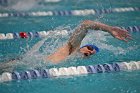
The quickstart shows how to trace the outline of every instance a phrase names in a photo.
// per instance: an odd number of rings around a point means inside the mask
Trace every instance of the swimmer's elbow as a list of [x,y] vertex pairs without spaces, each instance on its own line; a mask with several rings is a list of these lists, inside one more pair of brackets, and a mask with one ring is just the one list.
[[91,20],[85,20],[81,22],[81,27],[85,29],[96,29],[96,24],[97,24],[99,23]]
[[80,23],[83,24],[87,25],[95,21],[87,20],[85,20]]

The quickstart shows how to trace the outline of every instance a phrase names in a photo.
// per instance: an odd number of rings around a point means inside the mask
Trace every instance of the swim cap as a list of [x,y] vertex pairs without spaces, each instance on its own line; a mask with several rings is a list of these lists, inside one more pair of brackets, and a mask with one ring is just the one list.
[[96,52],[99,52],[99,48],[96,46],[92,44],[88,44],[81,47],[81,48],[89,46],[96,50]]

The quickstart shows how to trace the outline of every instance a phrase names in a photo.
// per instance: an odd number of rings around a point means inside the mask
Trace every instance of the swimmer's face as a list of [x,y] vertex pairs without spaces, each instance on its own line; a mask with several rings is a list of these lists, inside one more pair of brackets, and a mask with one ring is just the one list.
[[86,57],[87,57],[96,53],[96,50],[89,46],[85,46],[87,47],[80,48],[80,52]]

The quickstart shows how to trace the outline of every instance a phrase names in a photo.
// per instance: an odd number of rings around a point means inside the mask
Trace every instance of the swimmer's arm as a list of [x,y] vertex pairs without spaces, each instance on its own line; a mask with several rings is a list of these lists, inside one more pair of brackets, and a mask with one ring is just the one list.
[[[102,23],[89,20],[84,20],[86,21],[81,22],[80,26],[78,27],[70,38],[68,42],[68,44],[70,47],[70,53],[76,50],[76,48],[80,46],[81,42],[86,35],[88,30],[90,29],[94,31],[95,30],[101,31],[99,30],[101,30],[109,33],[116,38],[120,40],[127,41],[127,39],[131,39],[131,37],[128,33],[128,31],[121,29],[117,27],[110,26]],[[78,33],[79,38],[80,36],[81,38],[79,39],[81,40],[76,40],[78,39],[74,37],[77,35]],[[79,35],[78,32],[79,34],[81,30],[83,32],[82,35],[83,33],[85,34],[81,36],[83,37],[81,37],[80,33]]]
[[82,25],[82,29],[88,30],[86,29],[96,30],[100,30],[105,31],[109,33],[114,37],[120,40],[127,41],[125,42],[129,41],[126,39],[132,39],[130,34],[129,34],[127,30],[122,29],[118,27],[115,27],[107,25],[102,23],[89,20],[85,20],[87,21],[83,21],[81,25]]

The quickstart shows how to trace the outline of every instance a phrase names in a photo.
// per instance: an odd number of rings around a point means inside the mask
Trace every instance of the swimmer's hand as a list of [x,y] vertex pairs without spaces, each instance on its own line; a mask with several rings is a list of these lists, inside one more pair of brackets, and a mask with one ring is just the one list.
[[132,39],[132,38],[130,34],[129,34],[127,30],[122,29],[118,27],[111,27],[110,31],[108,31],[112,34],[111,35],[120,40],[122,40],[126,42],[129,42],[127,41]]

